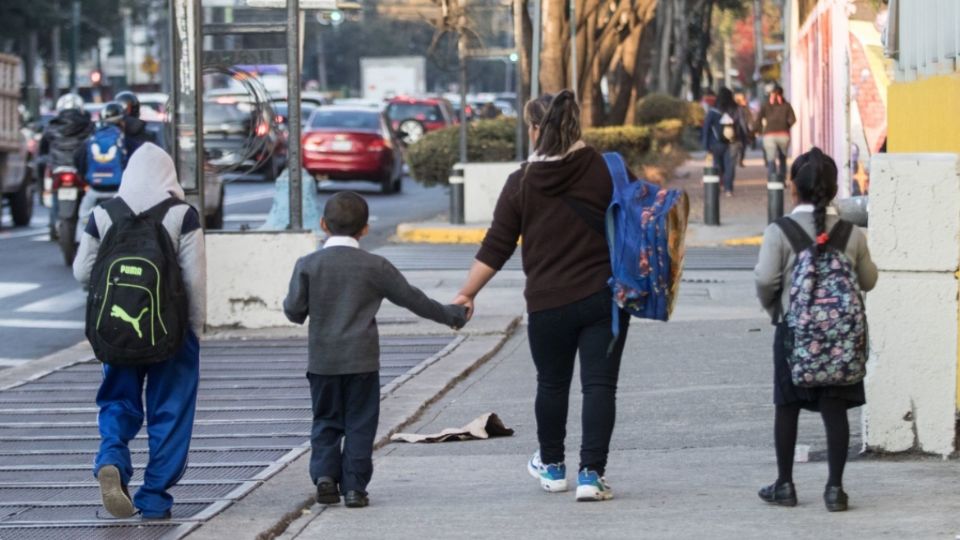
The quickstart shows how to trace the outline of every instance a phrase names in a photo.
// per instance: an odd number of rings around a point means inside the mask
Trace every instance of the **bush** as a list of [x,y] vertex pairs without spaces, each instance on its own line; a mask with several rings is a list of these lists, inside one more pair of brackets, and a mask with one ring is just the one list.
[[[452,126],[426,134],[421,140],[409,147],[407,157],[412,176],[421,183],[428,186],[447,183],[452,166],[459,161],[459,126]],[[515,159],[515,150],[516,120],[511,118],[500,118],[492,120],[479,120],[470,123],[468,127],[468,160],[474,162],[511,161]]]
[[636,124],[641,125],[657,124],[665,120],[677,119],[687,125],[694,126],[702,125],[705,115],[703,108],[698,103],[686,101],[666,94],[654,93],[641,98],[637,104],[636,117]]
[[637,167],[652,147],[651,129],[644,126],[613,126],[611,127],[589,128],[583,131],[583,140],[601,152],[614,151],[620,153],[631,168]]

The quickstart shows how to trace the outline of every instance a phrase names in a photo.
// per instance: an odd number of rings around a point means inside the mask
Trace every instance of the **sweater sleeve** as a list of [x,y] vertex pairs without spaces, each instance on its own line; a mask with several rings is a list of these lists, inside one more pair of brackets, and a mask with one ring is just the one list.
[[521,233],[522,213],[517,203],[517,194],[524,168],[522,168],[509,177],[498,199],[495,209],[492,223],[486,234],[481,246],[476,255],[476,259],[496,270],[499,271],[515,252]]
[[856,268],[860,287],[863,292],[867,292],[871,290],[875,287],[878,280],[878,269],[871,256],[866,237],[860,230],[855,231],[858,237]]
[[309,314],[309,277],[304,271],[302,257],[296,264],[289,284],[288,293],[283,304],[284,313],[288,320],[297,324],[303,324]]
[[201,227],[197,210],[191,207],[184,215],[178,249],[178,258],[188,299],[190,324],[194,332],[198,335],[202,333],[206,320],[206,294],[207,274],[204,231]]
[[80,283],[84,289],[88,289],[92,270],[96,260],[100,244],[100,237],[96,220],[97,211],[92,212],[86,228],[84,232],[81,236],[81,240],[72,266],[74,277]]
[[444,305],[430,298],[420,289],[411,285],[397,268],[387,260],[383,258],[381,272],[383,279],[381,283],[383,296],[396,305],[407,309],[420,317],[425,318],[450,327],[461,328],[466,324],[466,307],[455,305]]
[[774,317],[779,308],[780,296],[783,285],[783,270],[781,256],[783,238],[776,224],[770,224],[765,231],[758,259],[758,263],[755,269],[755,281],[758,298],[763,308]]

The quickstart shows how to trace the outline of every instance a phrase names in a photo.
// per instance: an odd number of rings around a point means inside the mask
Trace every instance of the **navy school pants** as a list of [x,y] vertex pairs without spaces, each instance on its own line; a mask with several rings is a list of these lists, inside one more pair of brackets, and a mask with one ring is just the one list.
[[[118,467],[124,485],[129,484],[134,472],[128,445],[141,429],[146,413],[149,453],[143,484],[134,496],[134,505],[146,517],[161,516],[172,507],[173,499],[167,490],[177,483],[185,472],[195,414],[197,392],[199,381],[199,340],[192,331],[188,331],[181,349],[167,361],[143,367],[127,367],[103,366],[103,378],[96,400],[99,409],[98,422],[101,439],[100,448],[94,462],[94,476],[105,464]],[[146,402],[144,403],[144,385],[146,389]]]

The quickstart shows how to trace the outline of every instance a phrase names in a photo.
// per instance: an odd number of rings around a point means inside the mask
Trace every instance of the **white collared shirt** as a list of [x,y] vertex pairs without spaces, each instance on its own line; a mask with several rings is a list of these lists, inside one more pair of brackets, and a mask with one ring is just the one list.
[[331,247],[346,247],[359,248],[359,241],[353,237],[347,236],[330,236],[325,242],[323,248],[325,249]]
[[[795,207],[791,213],[791,214],[804,213],[813,213],[815,209],[814,205],[810,204],[800,204]],[[827,215],[838,216],[838,213],[835,207],[831,205],[826,208]]]

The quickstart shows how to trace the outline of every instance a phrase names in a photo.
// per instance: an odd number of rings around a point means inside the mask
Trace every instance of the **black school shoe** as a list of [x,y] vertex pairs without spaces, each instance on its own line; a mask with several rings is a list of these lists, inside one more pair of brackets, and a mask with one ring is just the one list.
[[317,491],[316,495],[317,503],[329,505],[338,504],[340,501],[340,494],[336,482],[330,477],[322,477],[318,479],[316,487]]
[[848,510],[848,496],[840,486],[826,486],[823,497],[826,509],[830,512],[840,512]]
[[769,503],[783,506],[792,507],[797,505],[797,497],[795,487],[793,483],[788,482],[778,485],[775,483],[760,489],[758,495],[761,499]]
[[104,508],[115,518],[129,518],[134,516],[136,511],[126,485],[123,484],[118,467],[114,465],[104,465],[99,470],[97,474],[97,479],[99,483],[101,497]]
[[350,490],[344,495],[345,506],[351,508],[362,508],[369,505],[369,499],[367,494],[356,490]]

